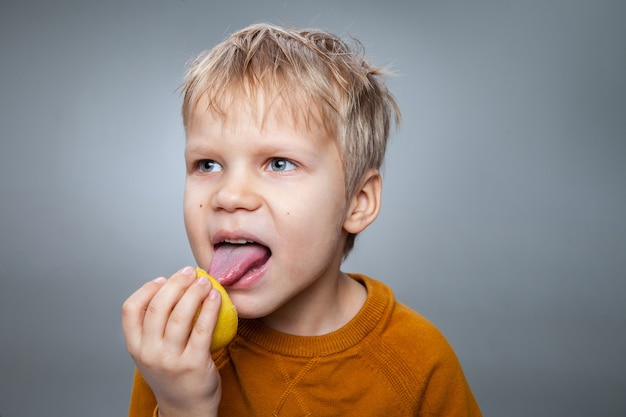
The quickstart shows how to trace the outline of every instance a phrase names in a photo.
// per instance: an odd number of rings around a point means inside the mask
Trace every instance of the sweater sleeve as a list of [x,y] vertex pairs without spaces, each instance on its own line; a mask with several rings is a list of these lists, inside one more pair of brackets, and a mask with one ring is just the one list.
[[372,360],[387,378],[395,390],[399,403],[404,404],[407,414],[419,417],[481,417],[481,412],[464,374],[461,364],[452,347],[443,334],[435,325],[423,316],[407,306],[396,301],[390,289],[382,283],[360,275],[360,280],[366,283],[371,298],[387,300],[385,313],[380,321],[379,330],[371,332],[369,339],[370,349],[363,355]]
[[444,341],[439,346],[441,355],[432,364],[431,372],[424,390],[424,394],[419,411],[419,416],[424,417],[446,416],[465,417],[481,417],[481,412],[468,383],[458,359],[450,346]]
[[423,390],[418,413],[419,417],[480,417],[481,413],[464,373],[462,366],[452,347],[444,335],[431,322],[423,321],[418,333],[421,337],[419,342],[415,341],[412,348],[417,348],[419,362],[413,365],[422,372]]
[[129,407],[129,412],[128,417],[157,417],[158,413],[156,399],[150,387],[137,369],[134,372],[133,383]]

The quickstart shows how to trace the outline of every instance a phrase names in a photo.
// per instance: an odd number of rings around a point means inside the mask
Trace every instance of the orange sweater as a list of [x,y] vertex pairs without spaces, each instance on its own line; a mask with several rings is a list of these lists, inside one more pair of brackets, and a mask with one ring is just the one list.
[[[382,283],[361,275],[352,276],[368,289],[368,298],[358,315],[344,327],[327,335],[312,337],[293,336],[274,331],[256,320],[241,320],[238,334],[231,344],[213,355],[222,379],[222,400],[220,406],[220,417],[233,416],[386,416],[482,416],[453,350],[441,333],[423,317],[395,300],[390,289]],[[151,417],[156,414],[156,402],[150,388],[136,371],[131,400],[129,417]]]

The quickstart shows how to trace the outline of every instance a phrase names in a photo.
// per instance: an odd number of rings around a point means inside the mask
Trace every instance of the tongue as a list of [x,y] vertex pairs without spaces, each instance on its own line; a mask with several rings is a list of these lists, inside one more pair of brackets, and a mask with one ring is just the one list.
[[270,255],[268,247],[257,244],[243,244],[239,245],[233,244],[222,244],[217,246],[208,273],[217,278],[222,285],[231,285],[240,279],[247,272],[253,268],[261,265],[266,262]]

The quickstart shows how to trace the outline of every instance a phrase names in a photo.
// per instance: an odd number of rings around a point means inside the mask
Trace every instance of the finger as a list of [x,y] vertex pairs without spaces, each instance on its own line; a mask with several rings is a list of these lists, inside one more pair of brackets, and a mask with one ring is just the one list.
[[154,296],[147,307],[143,324],[143,331],[144,343],[156,345],[160,343],[163,339],[167,323],[174,308],[188,287],[194,282],[196,274],[194,267],[185,267],[171,276],[162,287]]
[[148,306],[155,295],[161,288],[166,280],[164,277],[159,277],[145,284],[133,293],[122,305],[122,327],[128,350],[132,353],[137,351],[140,345],[143,331],[143,325],[144,319]]
[[201,310],[191,332],[187,346],[188,354],[198,361],[207,357],[210,353],[210,348],[212,341],[212,336],[217,324],[218,315],[222,301],[220,292],[213,287],[202,304]]
[[186,347],[188,341],[195,316],[197,315],[203,301],[207,296],[211,290],[211,282],[205,277],[199,277],[184,293],[172,311],[166,326],[164,337],[164,343],[176,346]]

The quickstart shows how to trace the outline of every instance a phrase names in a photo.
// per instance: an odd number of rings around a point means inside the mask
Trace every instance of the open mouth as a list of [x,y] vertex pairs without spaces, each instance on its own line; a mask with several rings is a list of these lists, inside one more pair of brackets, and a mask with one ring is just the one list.
[[243,239],[226,239],[215,245],[215,252],[208,272],[217,279],[222,285],[226,286],[231,285],[238,281],[248,274],[263,266],[271,256],[271,251],[267,246],[251,241]]

